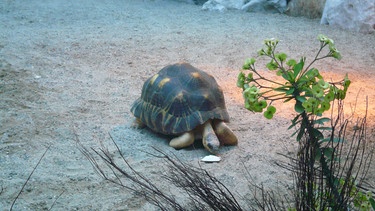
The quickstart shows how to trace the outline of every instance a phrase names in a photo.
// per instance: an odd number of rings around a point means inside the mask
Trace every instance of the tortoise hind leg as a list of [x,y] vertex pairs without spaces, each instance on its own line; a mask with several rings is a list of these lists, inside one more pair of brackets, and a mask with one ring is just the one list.
[[215,132],[219,139],[221,144],[228,145],[237,145],[238,141],[238,140],[234,133],[233,132],[223,121],[219,120],[214,120],[213,123],[213,125]]
[[214,154],[217,154],[218,150],[219,150],[220,144],[219,140],[214,131],[211,125],[211,120],[208,120],[203,126],[203,135],[202,142],[205,148],[210,152]]
[[144,128],[147,126],[138,118],[137,118],[132,122],[131,127],[131,128],[140,129]]
[[193,144],[195,139],[194,138],[194,133],[191,131],[184,133],[181,135],[177,137],[172,139],[169,144],[172,147],[176,149],[180,149],[186,147],[187,147]]

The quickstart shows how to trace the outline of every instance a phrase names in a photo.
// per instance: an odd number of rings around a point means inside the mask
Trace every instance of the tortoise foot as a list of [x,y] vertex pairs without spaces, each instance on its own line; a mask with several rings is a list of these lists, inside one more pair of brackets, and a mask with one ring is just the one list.
[[214,120],[213,125],[215,132],[220,141],[221,144],[226,145],[237,145],[238,141],[237,137],[235,135],[231,129],[222,121],[218,120]]
[[217,154],[219,150],[220,146],[220,144],[219,140],[214,131],[211,125],[211,119],[204,124],[203,133],[202,143],[207,150],[213,154]]
[[133,122],[130,127],[132,128],[139,129],[145,128],[147,126],[138,118],[136,118]]
[[169,144],[172,147],[176,149],[179,149],[190,146],[191,145],[194,143],[194,133],[192,132],[187,132],[183,134],[182,135],[172,139]]

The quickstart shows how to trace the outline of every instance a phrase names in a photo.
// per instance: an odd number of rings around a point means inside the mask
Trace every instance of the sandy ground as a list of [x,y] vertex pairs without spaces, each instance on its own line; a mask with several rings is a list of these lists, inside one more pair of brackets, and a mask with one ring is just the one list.
[[[248,179],[271,188],[288,189],[292,183],[290,173],[273,164],[282,157],[276,153],[288,154],[296,145],[287,128],[294,113],[290,105],[282,105],[273,121],[266,120],[259,114],[253,114],[243,109],[241,92],[235,85],[238,72],[246,58],[253,56],[262,45],[263,39],[274,37],[281,40],[280,49],[296,59],[303,55],[311,59],[316,51],[317,35],[322,33],[334,39],[343,57],[342,61],[326,60],[316,65],[327,77],[338,80],[348,73],[352,83],[346,103],[346,114],[350,114],[356,104],[355,115],[362,116],[365,110],[365,95],[369,99],[368,132],[370,138],[374,138],[375,104],[375,33],[367,35],[340,30],[319,24],[319,20],[289,17],[278,14],[258,14],[229,11],[222,13],[202,11],[199,6],[172,1],[124,0],[41,1],[3,0],[0,4],[0,196],[0,210],[8,210],[25,181],[48,146],[49,149],[14,206],[14,210],[76,210],[148,210],[153,208],[144,200],[107,182],[97,175],[88,161],[80,152],[75,141],[75,133],[83,145],[97,147],[102,143],[114,154],[115,150],[108,134],[111,134],[127,159],[138,170],[148,176],[165,190],[169,191],[173,187],[162,179],[163,162],[145,153],[155,147],[169,153],[173,153],[183,161],[196,166],[200,165],[218,178],[240,198],[250,196],[251,192],[248,186]],[[237,147],[225,147],[220,154],[222,162],[214,164],[199,163],[200,158],[208,154],[199,144],[187,149],[176,151],[168,147],[169,137],[157,135],[146,129],[138,130],[128,128],[133,119],[130,109],[132,102],[140,96],[142,84],[150,76],[166,65],[184,60],[212,74],[223,88],[231,121],[229,125],[240,139]],[[373,168],[369,175],[370,181],[375,181]]]

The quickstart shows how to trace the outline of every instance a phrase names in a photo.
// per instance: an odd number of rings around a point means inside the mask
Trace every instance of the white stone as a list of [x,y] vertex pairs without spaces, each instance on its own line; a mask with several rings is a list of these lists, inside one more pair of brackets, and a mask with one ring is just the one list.
[[211,0],[207,1],[207,2],[203,4],[202,8],[203,10],[214,11],[218,11],[222,12],[227,10],[227,8],[225,6],[218,3],[214,0]]
[[243,6],[242,6],[241,10],[252,12],[267,12],[280,13],[284,13],[287,9],[287,1],[285,0],[250,0],[250,1]]
[[221,160],[221,158],[217,156],[213,155],[208,155],[201,159],[201,161],[206,162],[220,162]]
[[321,24],[328,24],[332,26],[359,32],[366,33],[371,33],[375,31],[375,0],[327,0],[325,6],[321,20]]
[[215,10],[220,11],[224,11],[228,9],[241,9],[241,8],[244,4],[244,0],[208,0],[207,2],[203,4],[202,9],[204,10],[208,10],[213,11]]
[[224,11],[228,9],[234,9],[247,11],[252,12],[263,12],[282,13],[286,11],[287,7],[287,1],[285,0],[249,0],[251,1],[245,0],[208,0],[207,2],[203,4],[202,8],[203,10],[218,11]]

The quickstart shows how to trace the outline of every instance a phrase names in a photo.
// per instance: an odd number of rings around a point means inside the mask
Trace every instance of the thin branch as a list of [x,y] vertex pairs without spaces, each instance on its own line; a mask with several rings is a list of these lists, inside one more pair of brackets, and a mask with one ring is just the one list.
[[10,211],[13,210],[13,207],[15,203],[23,191],[25,187],[29,181],[32,176],[34,172],[37,168],[46,154],[49,149],[50,149],[51,145],[49,145],[46,149],[45,151],[40,158],[37,163],[34,167],[32,171],[29,175],[27,179],[23,185],[21,189],[14,200],[10,208]]
[[54,206],[57,200],[62,196],[65,191],[64,189],[56,198],[53,202],[50,208],[48,209],[49,211],[52,210],[52,209]]

